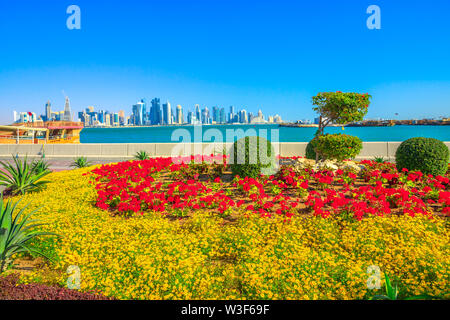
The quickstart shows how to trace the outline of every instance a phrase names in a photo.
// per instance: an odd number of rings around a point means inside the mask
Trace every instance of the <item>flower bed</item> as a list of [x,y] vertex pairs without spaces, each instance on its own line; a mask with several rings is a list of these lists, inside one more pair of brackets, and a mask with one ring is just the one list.
[[[221,159],[211,157],[202,164],[174,164],[170,158],[159,158],[142,161],[124,162],[112,165],[105,165],[92,171],[98,195],[97,207],[121,215],[144,214],[144,212],[154,211],[177,216],[184,216],[193,211],[203,208],[214,210],[223,215],[227,215],[243,206],[245,211],[250,211],[269,217],[275,214],[291,217],[296,214],[308,212],[325,217],[340,215],[360,220],[368,215],[405,214],[413,216],[419,214],[428,216],[435,212],[439,212],[445,215],[450,215],[450,186],[448,177],[423,176],[420,172],[397,172],[394,165],[363,161],[365,169],[357,175],[351,170],[315,171],[311,168],[296,170],[289,166],[283,166],[276,175],[257,179],[235,177],[231,182],[224,182],[222,174],[210,175],[209,179],[200,179],[200,169],[206,171],[209,164]],[[226,164],[215,164],[222,167],[221,174],[225,170]]]
[[[31,202],[29,210],[42,207],[34,216],[48,225],[44,229],[60,234],[62,238],[43,238],[35,241],[35,245],[55,260],[48,268],[37,269],[22,278],[25,283],[56,283],[64,287],[67,279],[66,268],[72,264],[81,268],[81,290],[101,292],[105,296],[123,299],[363,299],[382,292],[367,288],[367,266],[376,265],[399,285],[401,296],[425,293],[438,296],[448,292],[450,249],[447,215],[449,186],[448,177],[424,177],[417,173],[397,173],[391,164],[364,163],[367,169],[360,173],[323,171],[315,172],[307,168],[285,167],[277,176],[258,179],[234,179],[219,165],[184,166],[165,159],[151,159],[49,174],[50,182],[44,191],[25,195],[19,207]],[[50,279],[49,267],[57,274]]]
[[10,275],[6,277],[0,277],[0,300],[110,300],[110,299],[94,293],[85,293],[55,286],[48,286],[41,284],[26,284],[18,283],[19,278],[18,275]]

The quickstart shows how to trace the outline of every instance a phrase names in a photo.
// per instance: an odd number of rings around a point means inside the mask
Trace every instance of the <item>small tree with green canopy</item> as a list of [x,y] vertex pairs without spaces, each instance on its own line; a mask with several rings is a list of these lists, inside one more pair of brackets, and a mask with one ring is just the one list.
[[[362,121],[368,110],[370,103],[371,96],[367,93],[363,94],[350,92],[348,93],[338,91],[336,92],[322,92],[312,98],[313,108],[319,115],[319,126],[314,139],[324,134],[324,128],[330,124],[342,124],[342,125],[357,121]],[[316,153],[316,161],[318,160],[318,156]]]
[[323,135],[325,127],[330,124],[346,124],[357,121],[362,121],[368,110],[370,103],[371,95],[367,94],[353,93],[346,93],[339,91],[335,92],[322,92],[312,98],[313,106],[314,104],[313,110],[319,114],[319,127],[316,135]]

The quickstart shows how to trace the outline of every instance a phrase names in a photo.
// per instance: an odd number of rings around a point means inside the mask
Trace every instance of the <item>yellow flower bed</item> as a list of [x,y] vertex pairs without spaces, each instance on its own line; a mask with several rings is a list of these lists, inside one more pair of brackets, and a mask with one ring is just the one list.
[[[395,281],[399,280],[400,296],[419,294],[441,295],[449,291],[450,238],[447,223],[441,220],[431,221],[421,217],[398,216],[370,218],[353,223],[321,218],[294,217],[288,223],[279,218],[265,219],[258,216],[245,217],[229,222],[212,213],[196,212],[192,218],[172,220],[157,214],[134,218],[113,217],[94,206],[96,193],[87,176],[81,175],[91,169],[81,169],[50,174],[47,178],[52,181],[43,192],[26,195],[19,206],[31,202],[29,209],[43,206],[34,216],[50,225],[45,228],[61,235],[62,239],[48,238],[37,241],[37,245],[51,255],[56,261],[52,267],[60,271],[59,283],[64,284],[67,276],[65,272],[69,265],[78,265],[81,270],[81,290],[97,290],[106,295],[124,299],[363,299],[382,292],[382,290],[368,290],[367,285],[367,266],[377,265]],[[34,271],[26,281],[45,281],[48,269]]]

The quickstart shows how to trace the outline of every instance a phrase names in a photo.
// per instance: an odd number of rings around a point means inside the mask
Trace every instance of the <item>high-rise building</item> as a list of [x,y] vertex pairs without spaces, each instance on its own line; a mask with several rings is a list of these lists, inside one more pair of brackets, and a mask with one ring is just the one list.
[[150,121],[152,125],[156,125],[161,124],[162,120],[162,116],[160,104],[160,99],[158,98],[154,98],[151,102],[150,117]]
[[147,112],[147,106],[146,99],[144,98],[142,98],[140,102],[141,102],[142,106],[141,105],[142,119],[142,125],[146,125],[149,124],[150,121],[149,116],[149,112]]
[[132,115],[131,120],[133,124],[133,125],[137,125],[139,126],[144,125],[144,117],[143,119],[144,105],[145,103],[143,99],[141,101],[134,105],[133,104],[132,111]]
[[200,121],[201,121],[201,117],[200,108],[198,104],[196,104],[195,107],[195,118],[197,122]]
[[203,110],[202,108],[201,119],[201,123],[204,124],[210,124],[211,122],[211,120],[209,110],[206,106]]
[[163,124],[169,125],[172,124],[172,111],[170,103],[168,101],[162,106],[163,108]]
[[212,121],[217,122],[215,123],[219,123],[219,108],[217,106],[213,106],[212,115]]
[[219,123],[226,123],[225,108],[221,107],[223,108],[220,108],[219,117]]
[[248,122],[247,113],[245,109],[244,109],[239,112],[239,123],[246,123]]
[[45,106],[45,121],[51,121],[51,105],[50,101],[48,101]]
[[195,118],[194,113],[191,111],[189,111],[187,115],[187,123],[190,124],[195,124],[195,120],[194,122]]
[[230,123],[233,123],[234,121],[234,106],[230,106],[229,118],[228,118]]
[[119,124],[122,125],[126,124],[125,123],[125,112],[122,110],[121,109],[118,113],[119,120]]
[[258,114],[258,118],[259,118],[263,120],[264,120],[264,116],[261,110],[259,108]]
[[177,105],[176,110],[176,120],[177,124],[182,124],[184,123],[183,114],[182,106],[181,105]]
[[63,119],[65,121],[72,121],[72,118],[70,106],[70,102],[68,97],[65,98],[65,103]]

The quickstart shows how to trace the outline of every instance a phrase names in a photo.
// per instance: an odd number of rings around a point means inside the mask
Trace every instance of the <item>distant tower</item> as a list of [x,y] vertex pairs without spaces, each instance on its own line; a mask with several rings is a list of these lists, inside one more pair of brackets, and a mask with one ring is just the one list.
[[163,124],[169,125],[172,124],[172,116],[171,111],[172,111],[170,103],[167,100],[167,103],[163,104]]
[[182,107],[181,105],[177,105],[176,110],[176,120],[177,124],[183,124],[184,121],[183,116],[183,112]]
[[195,107],[195,118],[197,121],[201,120],[201,115],[200,108],[198,104],[196,104]]
[[66,96],[65,100],[64,117],[63,121],[72,121],[72,117],[70,107],[70,102],[68,97]]
[[45,121],[51,121],[51,104],[49,100],[46,104],[45,109],[45,117],[46,117]]

